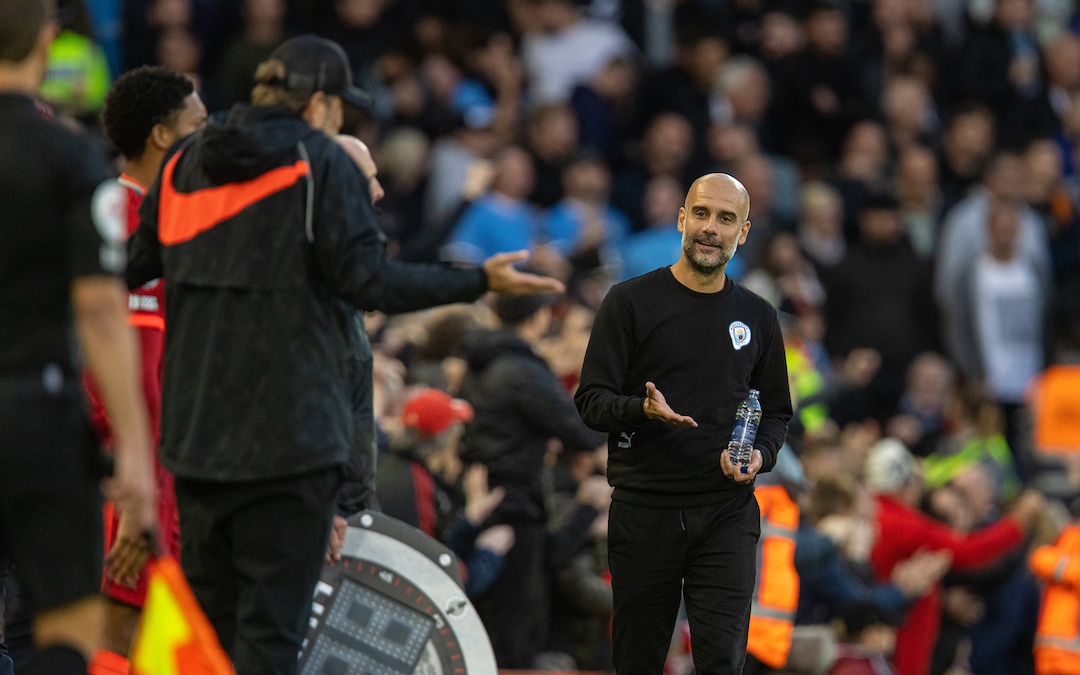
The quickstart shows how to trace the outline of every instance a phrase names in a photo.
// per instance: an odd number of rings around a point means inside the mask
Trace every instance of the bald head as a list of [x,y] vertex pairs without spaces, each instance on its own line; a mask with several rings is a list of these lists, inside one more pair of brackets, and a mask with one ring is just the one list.
[[739,205],[738,214],[742,222],[748,219],[750,204],[749,194],[742,183],[729,174],[719,173],[710,173],[697,178],[692,184],[687,193],[684,206],[688,210],[698,197],[704,194],[726,197],[735,196]]
[[701,176],[692,184],[679,215],[678,228],[683,236],[683,253],[676,267],[702,278],[708,278],[711,285],[718,277],[722,287],[722,274],[728,261],[734,256],[738,246],[744,243],[751,225],[748,219],[750,200],[747,190],[739,181],[727,174],[714,173]]

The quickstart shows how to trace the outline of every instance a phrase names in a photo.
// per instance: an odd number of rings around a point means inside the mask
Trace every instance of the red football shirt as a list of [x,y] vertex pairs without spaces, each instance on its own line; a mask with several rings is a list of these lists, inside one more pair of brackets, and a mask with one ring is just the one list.
[[[156,451],[160,438],[161,400],[165,328],[163,282],[157,279],[130,293],[128,322],[138,328],[141,352],[143,392],[149,415],[155,459],[154,464],[158,502],[158,535],[165,553],[179,558],[179,531],[172,477],[156,460]],[[138,210],[147,191],[143,184],[123,173],[117,182],[126,192],[125,214],[128,237],[136,230],[140,222]],[[96,386],[87,372],[84,378],[91,405],[91,416],[97,433],[104,444],[112,443],[111,429]],[[141,573],[136,588],[131,589],[116,585],[106,578],[103,581],[103,593],[131,605],[141,606],[145,599],[147,574]],[[110,503],[105,512],[106,552],[112,547],[119,516],[113,514]]]

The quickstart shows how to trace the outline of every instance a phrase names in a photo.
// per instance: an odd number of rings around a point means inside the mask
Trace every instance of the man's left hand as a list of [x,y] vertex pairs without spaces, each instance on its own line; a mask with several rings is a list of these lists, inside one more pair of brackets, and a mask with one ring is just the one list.
[[755,448],[752,452],[749,465],[733,465],[729,457],[727,449],[722,452],[720,463],[724,474],[733,480],[740,483],[744,483],[752,481],[762,466],[763,462],[763,457],[760,451]]
[[334,514],[326,558],[327,562],[338,562],[341,558],[341,552],[347,530],[348,524],[346,519],[341,516]]

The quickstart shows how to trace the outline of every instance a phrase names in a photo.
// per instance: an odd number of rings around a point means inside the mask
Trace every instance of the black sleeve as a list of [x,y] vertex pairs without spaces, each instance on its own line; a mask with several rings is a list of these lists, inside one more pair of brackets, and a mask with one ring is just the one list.
[[629,360],[634,348],[633,327],[633,313],[628,301],[618,287],[613,287],[604,299],[596,315],[582,370],[580,385],[575,396],[575,402],[583,422],[594,430],[609,433],[642,426],[649,420],[644,412],[644,397],[621,394],[628,370]]
[[537,429],[545,436],[557,438],[570,450],[590,450],[598,447],[606,442],[606,436],[592,431],[584,425],[573,403],[560,387],[558,381],[551,372],[538,363],[528,363],[521,370],[519,376],[513,379],[518,382],[515,392],[518,411]]
[[380,510],[376,496],[375,480],[378,456],[372,394],[373,360],[371,349],[363,324],[362,314],[341,300],[337,304],[345,324],[344,329],[350,341],[350,346],[344,360],[343,372],[350,385],[353,414],[353,425],[348,458],[342,466],[342,485],[339,489],[336,509],[338,514],[346,518],[365,509]]
[[77,147],[67,156],[66,175],[61,185],[65,193],[64,215],[67,238],[67,270],[70,279],[88,276],[117,275],[124,270],[123,240],[127,226],[123,209],[116,210],[114,200],[124,198],[123,188],[114,181],[108,179],[106,159],[100,147],[88,139],[76,136],[82,147]]
[[762,408],[762,416],[755,442],[755,448],[762,452],[763,459],[761,473],[770,471],[775,464],[777,455],[786,438],[789,420],[793,416],[784,345],[778,315],[773,311],[772,322],[772,329],[761,356],[751,372],[750,387],[760,392],[759,398]]
[[326,158],[320,211],[314,222],[314,248],[316,261],[330,288],[343,299],[363,310],[380,310],[387,313],[405,313],[443,304],[474,301],[487,290],[487,278],[482,269],[451,269],[433,265],[411,264],[388,259],[385,250],[385,238],[377,225],[366,183],[355,165],[340,148],[331,143]]

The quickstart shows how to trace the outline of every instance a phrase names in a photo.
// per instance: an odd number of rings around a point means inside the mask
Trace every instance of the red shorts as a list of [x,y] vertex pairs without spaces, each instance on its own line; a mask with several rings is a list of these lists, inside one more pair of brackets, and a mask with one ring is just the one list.
[[[157,530],[156,534],[162,553],[179,560],[180,549],[178,512],[176,506],[172,474],[155,462],[156,483],[158,503],[157,514]],[[109,597],[129,605],[140,607],[144,606],[148,577],[145,566],[140,572],[135,589],[116,584],[109,579],[107,574],[103,574],[102,592]],[[119,522],[119,514],[115,513],[111,503],[105,503],[105,549],[107,554],[114,542]]]

